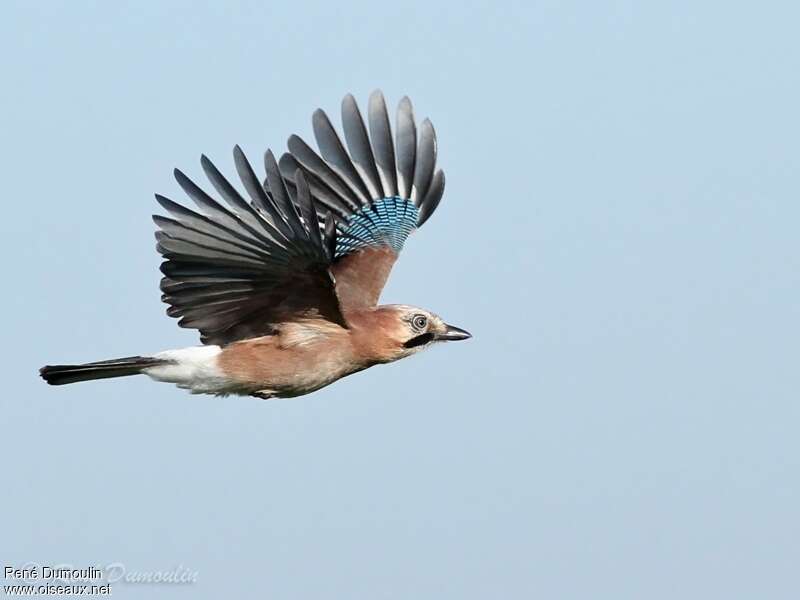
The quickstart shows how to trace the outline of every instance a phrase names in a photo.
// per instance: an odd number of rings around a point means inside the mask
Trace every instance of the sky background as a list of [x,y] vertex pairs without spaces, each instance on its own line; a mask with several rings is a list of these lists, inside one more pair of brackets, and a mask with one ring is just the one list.
[[[0,413],[4,484],[0,499],[0,564],[124,565],[128,571],[166,571],[182,567],[198,574],[191,585],[113,585],[114,598],[436,599],[520,598],[597,599],[798,599],[800,545],[800,274],[798,232],[800,225],[800,10],[796,2],[598,2],[450,3],[300,2],[6,2],[0,24],[2,210],[4,349]],[[36,376],[41,364],[96,360],[194,345],[198,336],[164,315],[151,219],[156,191],[181,200],[172,167],[201,179],[201,152],[233,174],[232,147],[240,143],[256,165],[267,146],[281,151],[293,131],[310,138],[310,114],[321,106],[338,120],[339,101],[349,91],[363,102],[379,86],[393,107],[404,93],[438,128],[440,161],[449,179],[438,213],[407,243],[382,300],[425,306],[474,333],[474,339],[363,372],[303,398],[280,401],[196,396],[143,377],[50,388]]]

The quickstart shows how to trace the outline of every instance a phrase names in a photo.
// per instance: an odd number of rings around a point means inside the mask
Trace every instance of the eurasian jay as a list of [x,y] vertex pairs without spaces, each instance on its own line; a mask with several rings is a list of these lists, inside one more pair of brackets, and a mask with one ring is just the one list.
[[44,366],[39,373],[51,385],[145,373],[154,380],[173,383],[194,393],[251,395],[261,398],[292,397],[310,393],[353,373],[415,354],[437,342],[468,339],[470,334],[425,309],[404,305],[378,305],[379,295],[408,236],[427,221],[442,199],[445,182],[443,171],[436,169],[436,136],[430,120],[416,124],[408,97],[399,102],[394,138],[384,98],[378,90],[370,96],[367,117],[369,133],[354,98],[347,94],[342,103],[342,121],[347,150],[323,110],[314,112],[312,122],[319,154],[295,134],[288,139],[288,151],[277,161],[269,149],[265,155],[266,178],[262,183],[238,145],[234,150],[235,167],[250,200],[246,200],[204,155],[201,159],[202,168],[225,205],[219,203],[178,170],[174,172],[178,184],[199,208],[199,213],[158,194],[156,200],[170,216],[155,215],[157,249],[163,257],[161,288],[169,317],[180,317],[179,326],[199,329],[202,346],[78,365]]

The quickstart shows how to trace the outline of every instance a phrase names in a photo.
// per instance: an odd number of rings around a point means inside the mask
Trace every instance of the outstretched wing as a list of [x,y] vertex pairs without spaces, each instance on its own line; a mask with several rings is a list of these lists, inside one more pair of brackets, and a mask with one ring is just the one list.
[[156,199],[172,217],[155,216],[157,248],[166,260],[160,266],[165,277],[161,280],[162,299],[169,304],[168,315],[180,318],[179,326],[199,329],[203,344],[222,344],[273,333],[277,324],[300,318],[321,318],[347,327],[341,313],[329,267],[334,255],[332,237],[324,239],[317,220],[320,208],[316,207],[302,173],[293,178],[292,188],[287,190],[272,152],[266,154],[267,181],[263,187],[238,145],[234,151],[235,165],[249,198],[245,199],[204,155],[201,160],[206,176],[227,205],[220,204],[177,169],[174,174],[180,186],[199,208],[198,213],[157,194]]
[[370,95],[368,110],[369,134],[354,97],[347,94],[342,103],[342,120],[347,150],[324,111],[318,109],[311,118],[319,154],[309,147],[300,137],[293,135],[288,140],[288,152],[280,158],[280,171],[293,187],[301,185],[294,175],[299,171],[305,175],[317,208],[319,220],[328,223],[325,232],[336,235],[331,270],[335,278],[337,295],[343,311],[375,306],[393,265],[409,234],[426,222],[441,201],[445,180],[442,170],[436,171],[436,136],[431,122],[425,118],[417,128],[410,100],[406,96],[400,101],[396,118],[396,136],[392,136],[390,121],[384,98],[379,90]]

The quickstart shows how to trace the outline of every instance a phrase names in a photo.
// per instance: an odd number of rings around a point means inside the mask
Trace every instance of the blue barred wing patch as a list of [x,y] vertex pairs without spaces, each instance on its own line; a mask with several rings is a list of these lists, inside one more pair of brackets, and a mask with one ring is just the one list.
[[399,254],[407,238],[416,227],[419,214],[419,210],[410,200],[394,196],[375,200],[370,206],[365,206],[349,216],[346,221],[340,228],[336,242],[335,257],[339,258],[354,251],[368,247],[385,245],[390,247]]

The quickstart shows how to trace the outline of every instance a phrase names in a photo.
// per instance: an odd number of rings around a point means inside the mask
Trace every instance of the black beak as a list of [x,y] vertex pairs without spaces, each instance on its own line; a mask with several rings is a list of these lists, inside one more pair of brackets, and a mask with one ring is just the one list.
[[438,341],[455,341],[468,339],[472,337],[470,333],[460,328],[448,324],[444,333],[435,335],[435,339]]

